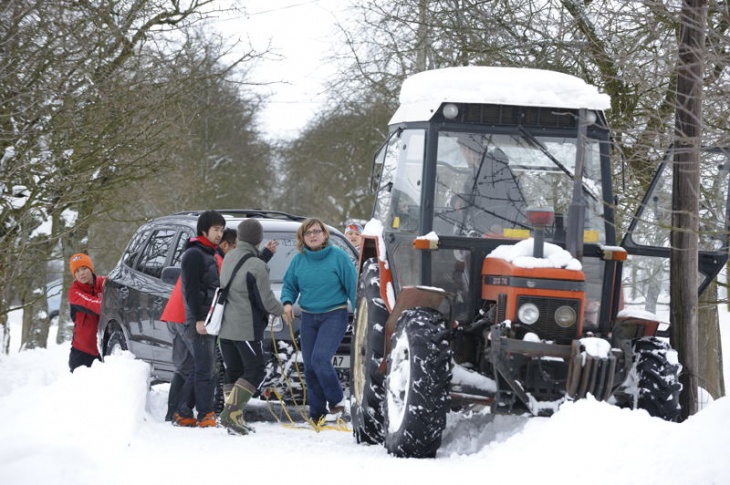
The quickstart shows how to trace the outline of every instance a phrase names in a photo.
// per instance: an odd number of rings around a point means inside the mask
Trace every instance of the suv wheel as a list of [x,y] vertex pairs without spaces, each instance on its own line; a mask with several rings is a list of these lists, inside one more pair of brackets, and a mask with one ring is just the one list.
[[114,355],[118,355],[123,351],[127,351],[128,347],[125,336],[121,329],[115,329],[108,337],[104,351],[104,356]]
[[[280,399],[284,403],[299,406],[305,406],[305,396],[304,371],[301,361],[300,353],[290,341],[276,340],[272,342],[272,353],[266,365],[266,373],[261,388],[266,391],[267,399]],[[296,345],[300,345],[297,338]]]

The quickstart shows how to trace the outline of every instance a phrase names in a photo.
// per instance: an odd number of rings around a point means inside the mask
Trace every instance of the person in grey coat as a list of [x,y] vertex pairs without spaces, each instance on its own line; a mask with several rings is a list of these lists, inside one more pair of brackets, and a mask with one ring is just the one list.
[[243,418],[243,408],[248,401],[257,391],[265,375],[265,356],[263,346],[264,330],[268,323],[268,314],[282,316],[283,306],[272,291],[269,278],[269,267],[260,257],[258,247],[263,239],[263,227],[257,219],[247,219],[238,224],[238,243],[235,249],[230,250],[224,259],[220,277],[221,287],[227,285],[238,262],[247,255],[252,255],[243,264],[235,275],[230,286],[221,326],[219,343],[221,352],[226,368],[226,381],[235,382],[225,402],[225,406],[220,415],[220,424],[235,434],[248,434],[252,429]]

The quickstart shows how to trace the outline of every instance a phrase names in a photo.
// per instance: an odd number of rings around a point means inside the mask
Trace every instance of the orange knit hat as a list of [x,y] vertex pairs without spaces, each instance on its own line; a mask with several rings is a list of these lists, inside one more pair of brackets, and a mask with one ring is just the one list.
[[94,273],[94,267],[91,258],[87,255],[82,253],[78,253],[71,256],[70,261],[70,267],[72,275],[75,275],[76,271],[80,268],[84,266],[88,267]]

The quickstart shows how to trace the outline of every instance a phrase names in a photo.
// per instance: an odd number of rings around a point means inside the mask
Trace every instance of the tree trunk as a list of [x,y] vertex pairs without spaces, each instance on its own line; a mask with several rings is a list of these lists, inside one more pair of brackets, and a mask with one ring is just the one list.
[[428,2],[424,0],[419,0],[419,24],[417,28],[417,42],[416,63],[415,68],[418,73],[426,70],[429,68],[428,56],[429,58],[429,29],[427,24],[428,20]]
[[715,400],[725,396],[725,391],[721,340],[718,310],[718,286],[717,281],[713,280],[701,297],[698,316],[699,338],[699,347],[702,351],[699,356],[699,362],[701,385]]
[[698,411],[698,392],[700,369],[698,343],[698,282],[697,278],[698,262],[699,167],[702,124],[701,117],[706,15],[706,0],[684,0],[681,11],[678,65],[673,182],[673,207],[671,241],[671,300],[672,346],[679,351],[679,359],[683,366],[681,378],[683,389],[680,399],[683,420]]

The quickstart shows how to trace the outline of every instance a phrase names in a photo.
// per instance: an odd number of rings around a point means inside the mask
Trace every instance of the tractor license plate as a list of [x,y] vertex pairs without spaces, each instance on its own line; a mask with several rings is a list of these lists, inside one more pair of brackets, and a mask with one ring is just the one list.
[[345,368],[349,369],[350,365],[350,356],[344,355],[335,355],[333,358],[333,366],[336,368]]

